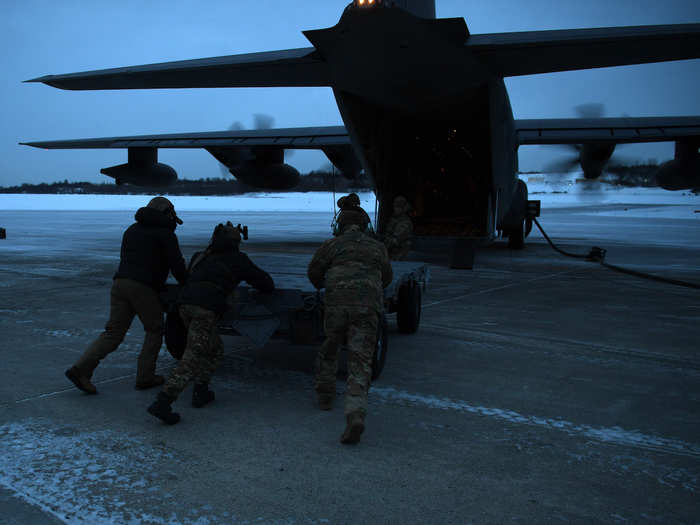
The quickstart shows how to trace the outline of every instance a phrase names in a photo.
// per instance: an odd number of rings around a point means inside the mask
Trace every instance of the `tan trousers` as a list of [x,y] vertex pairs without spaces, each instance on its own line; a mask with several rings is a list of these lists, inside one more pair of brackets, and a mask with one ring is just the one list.
[[155,374],[156,361],[162,344],[163,322],[163,313],[158,293],[148,286],[130,279],[115,279],[112,285],[110,299],[110,314],[103,333],[97,339],[92,342],[84,353],[74,365],[81,374],[91,377],[99,362],[116,349],[123,340],[136,314],[144,326],[145,334],[143,345],[137,363],[137,384],[149,382]]

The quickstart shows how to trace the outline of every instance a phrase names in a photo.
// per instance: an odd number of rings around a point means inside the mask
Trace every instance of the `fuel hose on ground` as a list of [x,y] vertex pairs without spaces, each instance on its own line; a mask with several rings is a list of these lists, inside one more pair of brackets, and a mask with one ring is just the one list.
[[556,246],[545,232],[535,217],[532,219],[550,246],[556,251],[565,256],[582,259],[592,262],[596,262],[609,269],[615,271],[625,274],[654,281],[696,289],[700,289],[700,284],[663,277],[633,270],[610,264],[605,262],[606,250],[598,247],[592,247],[588,254],[576,254],[565,251]]

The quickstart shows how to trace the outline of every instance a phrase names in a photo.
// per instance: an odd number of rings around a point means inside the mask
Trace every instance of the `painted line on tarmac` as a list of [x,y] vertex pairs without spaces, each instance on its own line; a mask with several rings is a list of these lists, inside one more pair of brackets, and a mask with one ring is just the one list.
[[573,269],[537,277],[523,281],[519,281],[496,287],[472,292],[458,296],[446,299],[423,304],[421,308],[425,308],[458,300],[473,296],[480,295],[492,292],[510,288],[533,282],[552,278],[567,274],[581,271],[581,268]]
[[554,345],[561,351],[564,344],[576,349],[580,352],[592,350],[596,352],[622,357],[626,357],[655,362],[658,364],[674,368],[700,370],[700,361],[696,360],[670,356],[655,352],[601,344],[602,343],[556,337],[515,335],[500,331],[475,328],[469,328],[432,323],[421,323],[421,327],[434,330],[435,335],[463,341],[468,341],[453,335],[445,334],[445,331],[452,331],[475,335],[506,344],[527,344],[542,349],[542,342]]
[[[35,400],[53,397],[68,392],[73,392],[77,390],[75,386],[69,387],[57,391],[44,393],[13,401],[12,403],[7,403],[0,405],[0,408],[5,408],[14,404],[18,404],[33,401]],[[95,383],[97,385],[102,385],[123,380],[124,379],[134,377],[133,373],[128,375],[125,375],[100,381]]]
[[490,417],[511,423],[521,424],[540,427],[552,430],[558,430],[573,436],[583,436],[603,443],[644,449],[662,453],[696,458],[700,458],[700,444],[690,443],[680,440],[660,437],[633,430],[627,430],[620,427],[597,427],[579,424],[560,419],[524,415],[511,410],[471,405],[465,401],[411,393],[389,387],[380,387],[372,386],[369,396],[379,396],[382,401],[404,405],[415,406],[473,414]]

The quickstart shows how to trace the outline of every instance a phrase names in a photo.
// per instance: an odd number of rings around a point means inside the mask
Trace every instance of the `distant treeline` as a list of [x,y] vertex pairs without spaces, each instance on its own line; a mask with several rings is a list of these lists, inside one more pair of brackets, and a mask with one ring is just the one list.
[[[167,188],[149,188],[125,184],[120,186],[110,182],[99,183],[81,182],[61,182],[34,184],[25,184],[9,187],[0,187],[0,193],[49,194],[111,194],[124,195],[166,193],[170,195],[188,195],[199,196],[222,195],[236,195],[263,191],[230,178],[209,178],[197,180],[182,179]],[[301,176],[299,185],[292,189],[285,191],[294,192],[327,191],[347,192],[372,190],[372,184],[368,177],[364,176],[356,180],[349,180],[336,173],[335,177],[331,171],[319,170]],[[657,186],[654,175],[659,167],[655,162],[642,165],[626,166],[608,166],[605,173],[601,178],[602,182],[626,186],[643,186],[648,187]],[[539,172],[522,172],[522,174],[530,174]]]
[[[25,184],[9,187],[0,187],[0,193],[49,194],[110,194],[123,195],[165,193],[172,195],[208,196],[213,195],[236,195],[262,191],[231,178],[209,178],[197,180],[181,179],[166,188],[149,188],[125,184],[120,186],[113,183],[70,182],[66,180],[61,182],[34,184]],[[357,180],[350,180],[329,171],[314,171],[302,176],[299,184],[288,192],[333,191],[342,192],[370,190],[372,186],[368,178],[362,177]]]

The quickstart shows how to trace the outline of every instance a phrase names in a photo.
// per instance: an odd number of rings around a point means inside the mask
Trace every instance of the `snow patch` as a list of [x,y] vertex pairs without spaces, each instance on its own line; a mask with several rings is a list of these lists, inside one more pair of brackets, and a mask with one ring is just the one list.
[[[32,419],[0,426],[0,484],[21,499],[70,525],[133,524],[147,523],[159,525],[241,523],[235,516],[213,514],[210,506],[184,509],[166,489],[172,478],[169,468],[178,460],[163,446],[154,446],[137,439],[111,431],[83,432],[70,427],[51,428],[51,423]],[[262,519],[260,523],[282,523]]]

